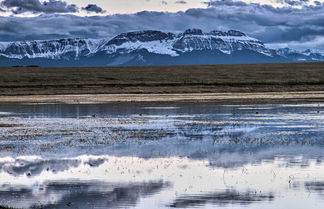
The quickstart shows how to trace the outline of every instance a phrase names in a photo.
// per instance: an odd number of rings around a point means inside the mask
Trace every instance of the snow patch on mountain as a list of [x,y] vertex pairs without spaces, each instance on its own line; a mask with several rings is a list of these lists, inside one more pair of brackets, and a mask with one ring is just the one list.
[[129,53],[138,50],[142,49],[146,49],[149,52],[157,54],[174,56],[178,56],[178,54],[173,50],[173,46],[172,46],[174,42],[173,40],[164,40],[162,41],[156,41],[142,42],[138,41],[134,42],[127,42],[120,45],[109,45],[105,46],[104,50],[109,54],[116,53],[118,52],[122,54],[125,53]]

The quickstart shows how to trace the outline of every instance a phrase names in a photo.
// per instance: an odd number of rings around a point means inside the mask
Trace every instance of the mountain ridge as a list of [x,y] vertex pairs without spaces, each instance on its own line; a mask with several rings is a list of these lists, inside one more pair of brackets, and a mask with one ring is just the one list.
[[324,55],[310,51],[302,53],[287,48],[275,50],[266,47],[262,41],[248,36],[242,32],[234,30],[224,31],[214,30],[206,33],[199,29],[189,29],[179,34],[154,30],[138,31],[123,33],[111,39],[92,39],[70,38],[54,40],[50,40],[7,42],[0,42],[0,66],[21,65],[29,64],[47,66],[71,66],[86,65],[90,66],[97,65],[156,65],[199,64],[244,63],[275,62],[285,62],[324,61]]

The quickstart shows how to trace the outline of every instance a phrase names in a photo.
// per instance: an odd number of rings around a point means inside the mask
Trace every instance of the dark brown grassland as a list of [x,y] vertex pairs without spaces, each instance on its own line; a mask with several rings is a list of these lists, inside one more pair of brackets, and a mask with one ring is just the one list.
[[77,67],[73,68],[53,67],[46,68],[38,67],[22,67],[0,68],[0,96],[19,95],[46,95],[69,94],[122,94],[126,93],[139,94],[162,94],[193,93],[252,92],[278,92],[309,91],[324,91],[324,63],[295,63],[291,64],[248,64],[226,65],[179,66],[150,66],[128,67]]

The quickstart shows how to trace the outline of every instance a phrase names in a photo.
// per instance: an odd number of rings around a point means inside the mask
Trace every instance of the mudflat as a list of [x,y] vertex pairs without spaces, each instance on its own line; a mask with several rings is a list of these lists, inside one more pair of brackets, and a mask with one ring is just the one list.
[[145,66],[123,67],[98,67],[64,68],[20,67],[0,68],[0,102],[6,102],[134,102],[194,102],[198,101],[222,103],[264,103],[273,102],[277,103],[294,102],[324,102],[324,63],[281,63],[279,64],[247,64],[225,65],[179,66]]
[[162,104],[167,103],[194,103],[198,102],[203,103],[210,103],[223,105],[228,104],[254,104],[281,103],[285,104],[292,103],[320,103],[324,102],[324,91],[322,92],[275,92],[253,93],[201,93],[199,94],[195,93],[173,94],[95,94],[73,95],[40,95],[18,96],[0,96],[0,101],[8,103],[68,103],[72,104],[93,103],[130,103],[128,102],[137,103],[158,103]]

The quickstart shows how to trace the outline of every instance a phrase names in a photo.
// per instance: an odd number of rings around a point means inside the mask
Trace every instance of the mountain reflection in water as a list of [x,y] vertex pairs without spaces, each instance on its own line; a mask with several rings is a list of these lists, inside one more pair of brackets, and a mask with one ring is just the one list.
[[216,208],[288,208],[320,208],[324,206],[323,184],[324,180],[324,137],[324,106],[315,104],[303,105],[254,105],[232,106],[197,105],[177,105],[170,107],[159,106],[92,104],[23,104],[21,105],[0,105],[0,205],[21,208]]

